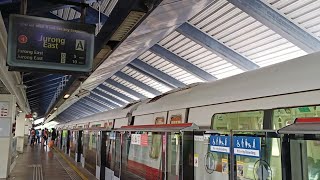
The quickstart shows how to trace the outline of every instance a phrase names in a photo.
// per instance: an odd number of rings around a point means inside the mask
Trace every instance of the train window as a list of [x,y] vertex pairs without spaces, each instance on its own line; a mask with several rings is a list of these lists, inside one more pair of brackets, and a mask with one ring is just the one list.
[[251,111],[247,112],[235,112],[231,113],[217,114],[213,115],[212,120],[212,127],[213,129],[222,130],[229,130],[233,129],[242,130],[258,130],[263,128],[263,121],[264,111]]
[[273,121],[274,129],[279,129],[288,125],[292,124],[296,118],[303,117],[318,117],[318,114],[320,114],[320,106],[307,106],[303,107],[285,108],[278,109],[275,109],[273,112]]

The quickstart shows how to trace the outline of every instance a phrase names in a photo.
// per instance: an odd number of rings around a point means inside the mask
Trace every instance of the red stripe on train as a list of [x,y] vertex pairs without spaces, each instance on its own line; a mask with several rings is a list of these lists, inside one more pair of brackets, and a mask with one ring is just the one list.
[[162,178],[162,172],[158,169],[150,167],[144,164],[140,163],[130,160],[128,160],[127,170],[134,174],[135,174],[141,177],[146,179],[147,180],[158,180]]
[[320,118],[312,117],[314,118],[296,118],[295,123],[320,123]]

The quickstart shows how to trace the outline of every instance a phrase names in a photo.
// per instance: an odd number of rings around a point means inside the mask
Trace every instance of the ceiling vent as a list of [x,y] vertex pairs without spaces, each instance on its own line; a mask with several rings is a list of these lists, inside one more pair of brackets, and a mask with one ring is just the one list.
[[112,36],[110,40],[115,41],[122,41],[126,36],[136,25],[143,17],[145,14],[144,12],[132,11],[129,14],[116,31]]

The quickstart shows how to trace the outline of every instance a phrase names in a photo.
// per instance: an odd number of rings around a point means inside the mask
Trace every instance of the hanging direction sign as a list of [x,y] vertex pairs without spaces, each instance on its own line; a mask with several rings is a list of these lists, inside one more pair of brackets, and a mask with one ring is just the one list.
[[80,72],[90,72],[92,67],[94,44],[94,36],[95,26],[84,24],[44,18],[21,15],[10,15],[8,37],[8,54],[7,63],[12,70],[21,69],[34,70],[38,69],[45,70]]
[[213,152],[229,153],[228,154],[230,153],[230,136],[223,136],[215,135],[211,135],[210,138],[210,151]]
[[234,150],[234,154],[236,155],[240,155],[252,157],[260,157],[261,143],[261,139],[258,137],[237,136],[234,136],[233,140]]

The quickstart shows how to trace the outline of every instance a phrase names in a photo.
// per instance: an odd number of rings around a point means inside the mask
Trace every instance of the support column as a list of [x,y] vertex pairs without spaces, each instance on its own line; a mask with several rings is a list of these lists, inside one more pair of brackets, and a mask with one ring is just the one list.
[[26,128],[29,129],[28,125],[25,120],[26,120],[25,117],[26,113],[21,113],[17,116],[16,121],[16,132],[15,132],[17,139],[17,150],[19,153],[23,153],[24,145],[25,135],[28,135],[28,131],[25,131]]
[[12,123],[14,122],[15,118],[15,112],[16,106],[15,108],[16,101],[14,96],[12,95],[1,95],[0,93],[0,153],[0,163],[1,161],[0,170],[0,178],[7,178],[12,168],[14,163],[11,162],[13,149],[12,151]]

